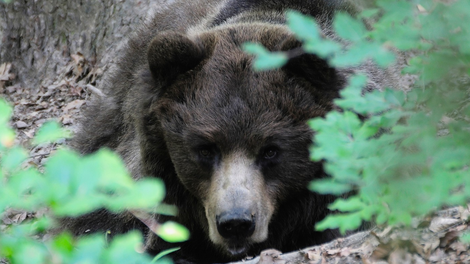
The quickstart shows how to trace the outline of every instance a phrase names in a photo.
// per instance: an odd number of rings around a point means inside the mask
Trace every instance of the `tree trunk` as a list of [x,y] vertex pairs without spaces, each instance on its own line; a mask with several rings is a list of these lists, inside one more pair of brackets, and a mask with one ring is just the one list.
[[[71,1],[53,0],[39,1],[17,0],[7,4],[0,0],[0,64],[10,62],[13,67],[13,72],[24,86],[38,88],[38,84],[46,86],[54,82],[65,70],[67,63],[71,61],[71,55],[80,54],[91,66],[101,68],[106,71],[110,62],[115,58],[119,44],[133,32],[138,24],[142,23],[150,12],[148,7],[152,5],[150,0],[81,0]],[[159,4],[165,4],[168,0],[162,0]]]

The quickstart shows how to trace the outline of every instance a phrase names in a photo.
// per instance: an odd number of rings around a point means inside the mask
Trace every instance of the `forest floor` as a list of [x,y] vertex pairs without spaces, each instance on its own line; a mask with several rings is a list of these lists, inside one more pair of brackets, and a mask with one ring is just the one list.
[[[422,219],[416,220],[412,228],[380,227],[344,238],[339,239],[324,245],[313,247],[282,255],[278,251],[268,250],[262,253],[260,257],[244,261],[245,264],[266,264],[307,263],[311,264],[320,263],[369,263],[392,264],[459,263],[470,263],[469,246],[459,241],[459,235],[468,229],[469,208],[452,208]],[[73,132],[77,129],[77,119],[80,115],[80,110],[85,107],[92,92],[98,92],[94,86],[96,81],[102,74],[101,69],[91,67],[81,54],[74,54],[63,74],[57,76],[51,84],[38,87],[25,87],[15,82],[15,76],[10,71],[12,64],[0,64],[0,94],[12,105],[14,110],[11,123],[17,134],[16,143],[29,150],[29,158],[26,162],[32,166],[41,167],[50,155],[61,145],[67,144],[66,140],[50,144],[32,145],[31,140],[40,126],[48,120],[54,119]],[[35,217],[38,212],[26,212],[14,210],[6,212],[0,222],[0,232],[12,224],[19,224],[24,221]]]
[[[41,125],[50,120],[54,120],[60,123],[65,129],[69,130],[73,133],[77,128],[77,119],[80,114],[80,109],[85,106],[90,95],[89,89],[90,85],[94,85],[96,80],[101,74],[100,69],[92,69],[84,58],[79,54],[75,54],[61,75],[58,75],[49,85],[36,87],[26,87],[21,84],[15,82],[16,76],[11,73],[12,65],[9,63],[4,63],[0,65],[0,97],[3,97],[13,108],[13,113],[10,123],[11,127],[15,129],[16,134],[15,145],[19,145],[29,151],[29,157],[25,163],[25,166],[32,166],[42,168],[49,155],[55,151],[59,146],[66,144],[67,140],[63,139],[57,142],[37,145],[32,145],[32,139]],[[8,210],[4,215],[0,222],[0,232],[6,228],[9,224],[18,224],[30,218],[34,218],[38,212],[28,212],[13,210]]]
[[0,65],[0,94],[10,103],[13,108],[13,115],[11,119],[11,125],[16,131],[16,143],[30,150],[30,158],[29,163],[39,166],[43,164],[45,159],[57,146],[65,143],[65,140],[52,144],[33,146],[31,140],[40,126],[48,120],[55,120],[62,124],[64,128],[74,132],[77,127],[77,118],[80,114],[80,109],[85,106],[91,94],[90,89],[95,83],[96,79],[100,77],[101,73],[100,69],[93,69],[83,57],[81,54],[75,54],[61,75],[58,75],[49,85],[36,87],[25,87],[21,84],[15,82],[15,76],[9,72],[12,66],[9,62]]

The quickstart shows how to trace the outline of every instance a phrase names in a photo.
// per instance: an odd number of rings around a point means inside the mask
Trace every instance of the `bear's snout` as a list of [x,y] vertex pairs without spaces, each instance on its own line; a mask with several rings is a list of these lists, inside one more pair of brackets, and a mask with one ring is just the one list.
[[269,194],[262,174],[253,159],[247,157],[244,153],[237,152],[225,156],[215,170],[212,176],[207,198],[205,199],[204,204],[209,230],[209,237],[214,244],[221,246],[227,250],[231,255],[236,255],[243,254],[252,244],[262,242],[266,240],[268,235],[268,228],[275,206]]
[[218,215],[216,217],[217,230],[222,237],[226,239],[235,240],[245,239],[249,237],[254,233],[255,227],[255,221],[254,216],[249,210],[239,209],[234,210],[225,212]]

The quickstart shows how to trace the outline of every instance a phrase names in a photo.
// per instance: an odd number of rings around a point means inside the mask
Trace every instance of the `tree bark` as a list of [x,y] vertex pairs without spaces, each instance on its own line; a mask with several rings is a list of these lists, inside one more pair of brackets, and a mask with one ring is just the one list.
[[[52,0],[40,1],[18,0],[7,4],[0,0],[0,64],[10,62],[13,66],[13,71],[17,76],[18,80],[27,87],[47,86],[55,81],[65,70],[67,63],[72,60],[71,55],[80,54],[93,67],[99,67],[105,72],[115,57],[119,46],[151,12],[148,7],[155,6],[155,1],[145,0],[80,0],[72,1]],[[158,4],[165,4],[168,0],[160,0]]]

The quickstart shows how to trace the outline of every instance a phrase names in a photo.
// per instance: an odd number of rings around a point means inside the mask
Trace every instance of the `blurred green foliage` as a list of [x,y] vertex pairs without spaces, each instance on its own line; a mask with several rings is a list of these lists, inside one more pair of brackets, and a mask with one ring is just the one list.
[[[330,208],[341,212],[330,216],[316,226],[317,229],[338,228],[343,232],[358,228],[363,220],[374,220],[379,224],[410,224],[412,217],[428,214],[444,206],[465,205],[470,199],[470,93],[469,84],[470,64],[470,1],[404,0],[378,0],[374,7],[361,11],[356,17],[346,13],[336,13],[332,26],[337,36],[336,40],[322,36],[316,21],[297,12],[288,12],[287,17],[290,29],[303,44],[303,52],[316,54],[338,68],[355,67],[366,61],[373,61],[379,67],[401,67],[395,63],[397,57],[406,56],[408,61],[401,71],[416,76],[416,81],[408,92],[386,87],[381,91],[363,93],[367,78],[363,76],[353,76],[335,103],[342,110],[329,112],[325,117],[312,119],[309,124],[316,131],[311,152],[311,160],[324,161],[324,169],[331,177],[311,182],[310,189],[317,192],[341,195],[352,192],[348,198],[338,199]],[[268,60],[267,51],[247,50],[252,53],[259,54],[257,60]],[[255,65],[270,64],[265,62],[256,61]],[[283,55],[276,53],[275,59]]]
[[[66,148],[60,148],[47,159],[43,173],[36,168],[23,163],[28,157],[26,150],[14,144],[15,132],[7,125],[12,112],[11,107],[0,98],[0,220],[10,208],[30,212],[44,212],[43,214],[19,224],[8,225],[0,236],[0,259],[5,258],[12,264],[29,263],[47,264],[54,263],[127,263],[170,263],[166,257],[153,260],[143,252],[143,239],[141,233],[133,232],[116,236],[110,243],[104,233],[74,238],[65,232],[42,241],[38,239],[56,226],[55,221],[57,217],[76,216],[90,212],[99,208],[106,208],[111,211],[136,210],[154,212],[165,196],[164,184],[161,180],[154,178],[145,178],[136,182],[131,178],[120,158],[109,150],[103,149],[91,155],[82,157],[76,153]],[[159,226],[155,232],[168,242],[180,242],[188,239],[189,234],[187,229],[173,222],[168,222]],[[32,142],[38,144],[52,141],[69,136],[56,122],[48,122],[41,127]]]

